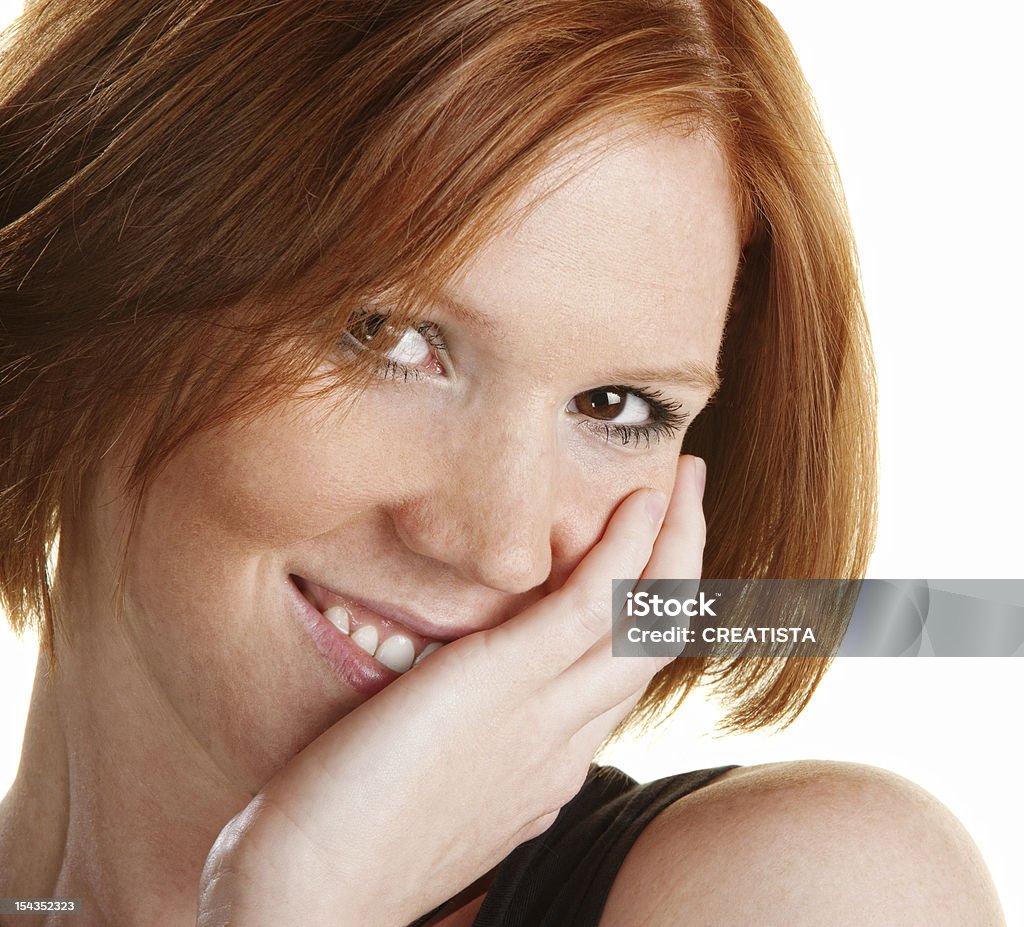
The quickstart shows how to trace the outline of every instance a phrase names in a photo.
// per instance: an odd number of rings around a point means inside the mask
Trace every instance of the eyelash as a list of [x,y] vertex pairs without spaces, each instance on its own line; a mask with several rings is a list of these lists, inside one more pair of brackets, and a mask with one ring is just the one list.
[[664,438],[670,440],[678,436],[690,419],[690,414],[683,411],[681,404],[670,399],[659,391],[621,385],[609,385],[595,388],[625,394],[633,394],[645,402],[651,410],[651,421],[644,424],[625,424],[605,423],[592,419],[586,420],[594,427],[603,429],[607,441],[611,444],[613,433],[623,447],[633,443],[639,447],[641,441],[645,441],[645,448],[650,448],[652,441],[657,444]]
[[[651,410],[651,421],[643,424],[626,424],[604,423],[588,417],[583,424],[604,432],[605,441],[613,443],[613,435],[623,447],[633,443],[638,447],[643,440],[647,449],[652,443],[677,437],[690,420],[691,414],[684,411],[681,404],[667,397],[659,391],[617,384],[597,387],[577,395],[604,390],[634,395],[646,403]],[[422,379],[423,372],[411,366],[381,355],[377,372],[382,378],[407,381],[411,376],[417,380]],[[412,327],[436,353],[447,355],[447,347],[438,327],[434,322],[425,322]],[[378,317],[383,324],[387,317],[386,313],[365,312],[354,317],[349,326],[353,326]],[[356,350],[372,350],[346,330],[340,339]]]

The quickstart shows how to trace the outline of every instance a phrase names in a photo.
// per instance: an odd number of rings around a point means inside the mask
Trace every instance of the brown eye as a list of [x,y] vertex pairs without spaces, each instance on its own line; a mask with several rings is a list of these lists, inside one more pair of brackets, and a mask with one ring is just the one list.
[[624,406],[624,396],[613,390],[603,388],[582,394],[583,402],[577,402],[577,407],[580,412],[602,420],[614,419]]
[[[423,372],[445,373],[435,354],[444,351],[444,342],[433,323],[427,322],[399,329],[391,322],[387,313],[365,313],[354,318],[343,333],[342,340],[357,349],[370,351],[379,355],[382,371],[389,376],[400,373],[405,377]],[[381,343],[386,335],[391,345],[386,351]]]
[[631,391],[618,387],[605,386],[582,393],[573,399],[570,410],[600,421],[613,421],[619,424],[639,424],[647,422],[651,417],[651,408],[648,403]]
[[354,320],[346,332],[352,337],[363,344],[371,343],[379,334],[387,322],[386,316],[382,314],[367,314]]

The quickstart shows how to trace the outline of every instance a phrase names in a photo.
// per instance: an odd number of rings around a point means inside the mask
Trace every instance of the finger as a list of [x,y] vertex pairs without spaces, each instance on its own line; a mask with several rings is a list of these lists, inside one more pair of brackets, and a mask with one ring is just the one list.
[[567,704],[571,701],[581,717],[596,718],[613,706],[619,705],[638,691],[642,692],[658,672],[674,660],[674,656],[639,655],[635,656],[615,655],[613,634],[609,632],[573,665],[549,684],[549,696],[554,704]]
[[[700,576],[706,532],[697,462],[695,457],[687,455],[678,461],[676,482],[662,528],[649,561],[641,574],[624,574],[621,578],[663,579],[678,578],[696,579]],[[610,631],[553,683],[554,698],[562,701],[572,698],[580,711],[590,711],[595,716],[648,682],[657,672],[671,661],[672,657],[638,656],[613,656],[613,637]],[[610,627],[612,619],[610,593],[606,593],[606,627]]]
[[678,460],[674,488],[664,522],[651,556],[640,578],[646,579],[698,579],[701,575],[706,535],[706,521],[703,508],[702,471],[705,465],[694,455],[685,455]]
[[592,758],[604,740],[630,713],[642,697],[648,687],[646,683],[614,706],[585,724],[571,739],[571,744],[574,750],[578,749],[581,755]]
[[571,665],[611,629],[611,603],[612,578],[638,576],[650,558],[664,516],[665,498],[663,493],[652,490],[638,490],[626,498],[612,515],[601,538],[580,562],[562,587],[524,611],[520,615],[485,633],[490,637],[488,646],[522,660],[523,655],[530,655],[523,670],[536,677],[550,678]]

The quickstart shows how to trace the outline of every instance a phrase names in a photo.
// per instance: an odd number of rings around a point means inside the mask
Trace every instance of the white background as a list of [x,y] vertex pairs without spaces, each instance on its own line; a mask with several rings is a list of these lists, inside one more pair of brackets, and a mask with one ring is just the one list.
[[[791,37],[816,95],[842,174],[858,239],[880,382],[882,462],[880,537],[868,576],[914,578],[1024,577],[1024,493],[1021,489],[1022,301],[1017,289],[1022,198],[1018,169],[1019,72],[1012,67],[1023,20],[1018,5],[981,0],[970,5],[869,0],[854,5],[805,0],[773,0],[768,4]],[[923,785],[952,809],[972,833],[994,875],[1011,927],[1024,927],[1024,890],[1019,881],[1024,813],[1014,747],[1021,741],[1020,707],[1024,699],[1024,663],[1011,659],[846,659],[836,662],[804,714],[785,732],[713,738],[715,708],[695,698],[657,741],[621,748],[603,758],[644,781],[696,767],[805,758],[849,759],[891,769]],[[0,624],[0,794],[15,774],[35,659],[35,640],[18,641]],[[0,20],[14,16],[19,5],[0,2]]]

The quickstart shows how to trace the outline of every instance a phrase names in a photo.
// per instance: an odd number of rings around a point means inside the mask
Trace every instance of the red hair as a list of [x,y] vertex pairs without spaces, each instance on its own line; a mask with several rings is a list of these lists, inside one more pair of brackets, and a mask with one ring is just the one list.
[[[50,0],[33,7],[3,36],[0,81],[0,600],[16,630],[34,623],[55,670],[62,619],[52,600],[48,558],[63,526],[73,523],[88,500],[91,474],[115,443],[137,437],[128,486],[138,501],[158,467],[198,429],[260,411],[308,380],[365,299],[393,288],[403,292],[395,321],[414,316],[416,295],[439,285],[496,227],[506,208],[559,146],[610,120],[698,127],[714,135],[732,172],[744,248],[721,355],[722,389],[689,429],[685,451],[704,457],[716,477],[707,487],[706,577],[863,577],[876,532],[876,380],[851,230],[831,153],[791,46],[772,15],[754,0],[437,0],[412,4],[376,0],[255,4],[240,0]],[[711,677],[730,707],[729,726],[747,728],[790,720],[805,705],[828,661],[766,658],[719,664],[681,658],[658,675],[624,728],[676,705],[701,677]],[[343,369],[327,388],[357,388],[367,369]],[[839,608],[832,622],[838,636],[848,616]]]

